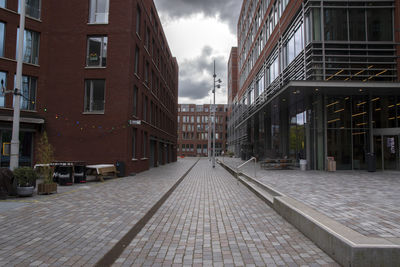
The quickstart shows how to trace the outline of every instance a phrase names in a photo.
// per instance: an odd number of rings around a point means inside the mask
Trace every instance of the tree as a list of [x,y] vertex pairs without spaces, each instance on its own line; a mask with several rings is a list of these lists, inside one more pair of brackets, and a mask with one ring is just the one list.
[[44,165],[41,169],[40,167],[40,172],[43,177],[43,183],[48,184],[53,183],[53,170],[51,166],[50,165],[53,161],[54,150],[53,149],[52,145],[49,143],[47,134],[48,133],[44,132],[41,137],[38,143],[37,152],[38,163],[40,164],[44,164]]

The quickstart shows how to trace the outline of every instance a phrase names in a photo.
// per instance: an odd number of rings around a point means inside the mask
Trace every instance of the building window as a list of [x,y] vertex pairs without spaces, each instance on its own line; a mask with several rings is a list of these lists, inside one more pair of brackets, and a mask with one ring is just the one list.
[[[3,81],[3,84],[4,88],[7,88],[7,73],[5,72],[0,71],[0,82]],[[4,107],[5,105],[5,97],[3,96],[5,96],[1,91],[0,96],[0,107]]]
[[136,157],[136,140],[137,130],[135,129],[133,129],[132,136],[132,158],[135,159]]
[[384,8],[379,9],[373,8],[375,9],[367,9],[367,21],[368,37],[368,41],[393,41],[393,18],[392,9]]
[[4,57],[4,52],[5,36],[5,23],[0,22],[0,57]]
[[135,51],[135,58],[134,73],[138,75],[139,75],[139,62],[140,52],[138,46],[136,46]]
[[324,15],[325,21],[324,26],[325,36],[325,40],[330,41],[344,41],[348,40],[347,27],[347,10],[345,9],[338,9],[328,8],[324,10]]
[[143,143],[143,158],[146,158],[147,156],[147,134],[148,133],[144,132]]
[[141,20],[141,10],[139,6],[137,6],[136,22],[136,33],[140,36]]
[[0,0],[0,7],[2,8],[6,8],[6,0]]
[[[38,65],[39,64],[38,60],[39,56],[39,47],[40,33],[28,30],[27,30],[24,31],[23,53],[23,62],[25,63],[29,63]],[[17,31],[17,46],[15,47],[18,47],[19,37],[19,28]],[[16,58],[18,58],[18,54],[16,54]],[[18,48],[17,51],[18,53]]]
[[[40,11],[41,1],[39,0],[25,0],[26,2],[26,11],[25,9],[26,16],[28,16],[32,18],[40,19],[40,17],[41,9]],[[18,3],[18,10],[20,14],[20,6],[21,0]],[[3,2],[5,2],[4,0]]]
[[[26,76],[22,76],[22,87],[21,91],[22,95],[20,98],[20,108],[23,110],[35,110],[36,98],[37,83],[37,79],[36,77]],[[16,83],[16,78],[15,76],[14,81],[15,87],[19,87]]]
[[136,116],[137,116],[137,110],[138,90],[137,86],[135,84],[133,92],[133,115]]
[[89,19],[89,23],[99,23],[104,24],[108,23],[109,11],[109,0],[90,0]]
[[147,26],[145,41],[145,46],[149,52],[150,38],[150,30]]
[[84,111],[87,112],[94,112],[92,113],[100,112],[104,112],[105,100],[105,80],[86,80],[85,85],[85,104]]
[[143,106],[142,117],[144,121],[147,121],[147,97],[144,97],[144,95],[142,95],[142,99],[144,99]]
[[148,86],[149,83],[149,64],[146,60],[145,67],[145,81]]
[[88,37],[87,50],[87,66],[92,67],[105,67],[106,65],[107,53],[107,44],[108,38],[105,36],[98,36],[96,37]]

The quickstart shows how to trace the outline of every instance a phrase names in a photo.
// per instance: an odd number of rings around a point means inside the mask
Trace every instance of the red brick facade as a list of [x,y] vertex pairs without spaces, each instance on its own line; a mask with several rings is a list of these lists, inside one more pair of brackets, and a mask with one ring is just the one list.
[[[40,32],[40,53],[38,65],[23,64],[23,73],[37,77],[38,81],[35,110],[29,113],[43,118],[45,123],[41,130],[46,130],[55,149],[55,159],[63,161],[84,161],[90,164],[124,162],[127,173],[139,172],[158,165],[176,161],[176,142],[178,82],[178,68],[177,61],[171,54],[153,1],[129,1],[117,0],[109,1],[108,23],[89,23],[90,1],[73,0],[69,1],[42,1],[40,21],[27,18],[26,28]],[[14,61],[16,41],[15,37],[19,16],[8,9],[17,10],[10,0],[6,10],[0,8],[0,14],[8,14],[6,35],[7,51],[6,57],[12,60],[0,59],[0,71],[5,70],[8,74],[8,85],[13,84]],[[107,37],[106,66],[88,66],[88,39],[93,37]],[[100,110],[92,111],[93,102],[99,97],[94,85],[99,79],[103,86],[104,102]],[[9,112],[1,108],[0,113]],[[7,99],[8,107],[11,101]]]
[[[178,156],[208,156],[209,149],[212,149],[212,145],[209,146],[208,138],[213,136],[209,130],[210,126],[212,130],[212,122],[213,112],[210,113],[210,105],[180,104],[178,106]],[[216,111],[216,148],[216,155],[220,155],[223,151],[226,152],[227,122],[227,105],[218,104]]]

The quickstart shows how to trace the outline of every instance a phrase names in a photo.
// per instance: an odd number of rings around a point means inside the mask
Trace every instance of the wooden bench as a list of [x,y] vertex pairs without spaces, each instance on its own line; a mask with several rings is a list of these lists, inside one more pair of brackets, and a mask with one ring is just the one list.
[[111,164],[100,164],[96,165],[90,165],[86,166],[87,170],[89,170],[89,172],[95,172],[96,179],[102,181],[100,182],[104,182],[104,177],[102,176],[111,175],[115,177],[113,178],[116,178],[118,173],[115,166]]

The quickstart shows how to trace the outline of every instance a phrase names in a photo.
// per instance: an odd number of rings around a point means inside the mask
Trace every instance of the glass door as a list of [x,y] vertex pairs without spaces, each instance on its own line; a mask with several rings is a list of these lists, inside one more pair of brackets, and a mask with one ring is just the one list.
[[383,150],[383,156],[384,170],[399,170],[399,149],[398,136],[383,136],[383,144],[382,142]]

